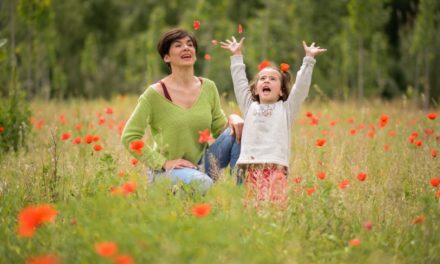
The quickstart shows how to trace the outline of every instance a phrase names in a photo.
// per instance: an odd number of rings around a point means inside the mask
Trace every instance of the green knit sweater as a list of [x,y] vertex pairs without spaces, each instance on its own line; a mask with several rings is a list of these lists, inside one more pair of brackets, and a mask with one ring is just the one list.
[[[139,97],[138,104],[127,122],[122,135],[122,143],[129,151],[133,156],[143,162],[152,169],[160,169],[167,160],[172,160],[181,158],[196,164],[200,161],[206,144],[199,144],[199,132],[208,128],[215,138],[219,135],[226,126],[227,120],[225,115],[221,108],[219,96],[215,83],[208,79],[203,79],[202,89],[199,97],[190,109],[186,109],[176,105],[157,92],[152,86],[148,87],[144,93]],[[153,143],[149,145],[146,144],[142,150],[142,154],[138,154],[129,148],[132,141],[142,139],[148,125],[150,128]]]

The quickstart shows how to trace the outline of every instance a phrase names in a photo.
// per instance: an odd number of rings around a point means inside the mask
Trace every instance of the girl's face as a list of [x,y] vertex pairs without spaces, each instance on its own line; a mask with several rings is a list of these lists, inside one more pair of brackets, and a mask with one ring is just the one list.
[[260,103],[269,104],[276,103],[282,95],[281,86],[281,78],[282,78],[280,73],[274,69],[269,68],[265,68],[259,72],[255,90],[256,95],[258,95]]
[[193,66],[196,60],[197,61],[195,48],[192,41],[189,37],[185,37],[175,41],[171,44],[169,52],[164,57],[164,61],[172,66]]

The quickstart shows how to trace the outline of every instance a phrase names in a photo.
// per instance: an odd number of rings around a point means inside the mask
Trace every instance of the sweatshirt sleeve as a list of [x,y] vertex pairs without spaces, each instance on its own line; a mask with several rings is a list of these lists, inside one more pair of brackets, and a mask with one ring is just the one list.
[[141,154],[138,153],[130,149],[130,143],[136,140],[142,140],[146,129],[149,123],[151,108],[146,96],[146,91],[139,99],[137,105],[135,109],[128,120],[123,131],[122,135],[121,140],[124,146],[129,152],[133,156],[151,168],[156,170],[161,169],[166,161],[166,158],[158,152],[158,151],[145,144]]
[[245,117],[249,107],[252,102],[252,95],[249,88],[249,83],[247,77],[246,78],[245,66],[242,55],[235,55],[231,57],[231,72],[233,83],[235,95],[241,111]]
[[286,102],[288,109],[289,116],[289,121],[292,122],[298,114],[301,105],[308,95],[311,82],[311,79],[314,65],[317,61],[312,57],[307,56],[303,58],[303,63],[297,74],[296,79],[289,96]]

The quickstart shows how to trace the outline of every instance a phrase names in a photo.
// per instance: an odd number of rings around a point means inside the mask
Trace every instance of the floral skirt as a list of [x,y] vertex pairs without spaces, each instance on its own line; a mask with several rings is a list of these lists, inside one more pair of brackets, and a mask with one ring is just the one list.
[[287,173],[287,167],[275,164],[270,163],[266,164],[251,164],[243,166],[242,167],[245,174],[244,181],[246,192],[246,198],[259,202],[263,201],[267,201],[275,203],[282,203],[287,202],[288,188]]

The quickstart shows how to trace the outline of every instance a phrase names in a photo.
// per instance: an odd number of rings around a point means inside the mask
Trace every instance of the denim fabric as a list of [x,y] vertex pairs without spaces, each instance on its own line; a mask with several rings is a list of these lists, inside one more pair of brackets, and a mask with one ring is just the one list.
[[174,169],[167,171],[150,171],[150,183],[163,178],[171,179],[172,183],[177,183],[179,180],[187,184],[192,184],[196,183],[200,191],[205,191],[211,187],[215,178],[215,174],[220,170],[230,165],[231,171],[235,166],[240,154],[240,144],[236,144],[235,135],[230,135],[230,130],[228,127],[205,152],[204,158],[202,156],[203,165],[205,173],[199,170],[190,168]]

